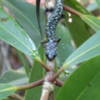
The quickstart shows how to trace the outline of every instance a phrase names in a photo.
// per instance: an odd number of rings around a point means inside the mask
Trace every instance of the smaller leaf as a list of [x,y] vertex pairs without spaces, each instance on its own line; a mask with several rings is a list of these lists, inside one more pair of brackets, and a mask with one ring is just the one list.
[[9,84],[0,84],[0,99],[6,98],[6,97],[11,95],[18,89],[14,86]]
[[[76,14],[71,14],[72,22],[71,23],[67,22],[67,26],[70,31],[71,34],[76,46],[79,47],[83,42],[87,40],[90,36],[91,35],[89,30],[87,29],[91,27],[87,27],[89,26],[85,24],[87,23],[84,23],[84,22],[80,17],[75,15]],[[65,5],[67,6],[68,5],[72,8],[76,10],[80,13],[84,14],[88,14],[89,15],[90,14],[85,7],[80,4],[77,0],[64,0]],[[66,14],[68,14],[67,11]]]
[[[67,26],[70,31],[71,34],[76,46],[78,47],[90,37],[91,35],[88,29],[87,28],[86,22],[85,24],[84,21],[78,16],[73,15],[71,16],[72,18],[72,22],[71,23],[67,22]],[[78,27],[76,26],[79,25]]]
[[85,61],[90,59],[96,56],[100,55],[100,31],[98,32],[91,37],[89,38],[91,39],[89,39],[82,45],[74,52],[71,54],[65,62],[63,66],[65,67],[65,66],[69,65],[73,65],[78,64]]
[[100,30],[100,20],[95,17],[96,16],[88,15],[83,15],[82,13],[81,19],[82,17],[83,21],[87,23],[91,28],[95,30],[95,31]]

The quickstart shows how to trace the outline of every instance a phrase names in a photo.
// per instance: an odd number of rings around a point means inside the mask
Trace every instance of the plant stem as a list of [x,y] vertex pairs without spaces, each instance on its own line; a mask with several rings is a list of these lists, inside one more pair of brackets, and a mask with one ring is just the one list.
[[44,63],[40,58],[36,58],[36,59],[42,66],[47,72],[51,70],[49,66]]
[[59,75],[63,72],[64,72],[64,69],[66,68],[63,67],[59,69],[57,73],[55,73],[53,77],[48,81],[53,82],[56,80],[56,77],[57,79]]
[[[53,90],[53,85],[49,80],[48,82],[49,78],[51,78],[53,76],[54,72],[52,71],[54,71],[55,61],[50,60],[52,61],[50,61],[48,58],[47,56],[48,61],[47,59],[47,64],[51,70],[49,70],[49,73],[48,71],[45,77],[43,87],[41,96],[40,100],[49,100],[49,98],[50,98],[53,100],[55,99],[53,97],[49,97],[51,96],[50,95]],[[45,7],[47,9],[54,8],[55,4],[55,0],[47,0]],[[53,13],[49,12],[45,14],[47,15],[47,21],[49,19],[49,16]],[[46,45],[46,48],[50,48],[49,47],[47,47],[51,45],[47,45],[49,41],[48,41]],[[48,36],[47,32],[46,35],[47,36]],[[47,23],[48,23],[49,22],[47,22]]]
[[26,85],[18,86],[17,85],[17,90],[23,90],[36,87],[37,86],[38,86],[42,85],[44,80],[39,80],[37,81]]
[[64,6],[64,10],[69,12],[75,15],[80,16],[81,16],[81,13],[74,9],[68,6],[64,5],[63,8]]
[[[48,81],[53,82],[59,77],[59,76],[61,73],[65,71],[65,70],[68,66],[69,65],[65,64],[58,70],[58,72],[53,75],[53,77]],[[59,83],[62,84],[63,86],[63,83]]]
[[[54,65],[55,65],[53,61],[47,61],[47,64],[51,67],[49,68],[53,69],[48,72],[47,73],[45,77],[43,87],[41,96],[40,100],[49,100],[50,97],[51,99],[50,95],[53,90],[54,87],[53,84],[48,80],[53,77],[54,73],[53,71],[54,67]],[[53,98],[52,97],[52,99],[53,99]]]
[[23,96],[22,98],[19,94],[14,93],[16,94],[14,94],[8,97],[10,98],[14,98],[15,100],[15,98],[19,100],[23,100]]
[[[30,88],[33,88],[42,85],[44,81],[44,80],[40,80],[27,84],[26,85],[18,86],[16,87],[17,90],[25,90],[25,89],[30,89]],[[53,82],[55,85],[57,85],[57,86],[62,86],[63,85],[63,82],[61,80],[57,80],[55,82]],[[50,80],[52,77],[50,74],[49,77],[47,77],[48,80]],[[51,74],[51,72],[49,72]],[[51,82],[50,84],[52,84]],[[51,77],[50,77],[51,76]],[[49,78],[50,78],[50,79]]]
[[63,86],[64,82],[63,84],[63,81],[57,79],[55,84],[58,86]]

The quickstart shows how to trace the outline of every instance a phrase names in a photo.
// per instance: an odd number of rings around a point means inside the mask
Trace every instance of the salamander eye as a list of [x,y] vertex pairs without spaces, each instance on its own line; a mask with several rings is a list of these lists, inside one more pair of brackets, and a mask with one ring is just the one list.
[[54,8],[49,8],[48,10],[48,8],[44,11],[47,12],[53,12],[54,10]]

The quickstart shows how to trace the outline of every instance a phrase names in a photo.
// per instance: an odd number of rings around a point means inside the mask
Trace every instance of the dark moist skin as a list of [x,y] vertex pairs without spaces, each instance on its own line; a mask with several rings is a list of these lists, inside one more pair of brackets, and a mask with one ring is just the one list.
[[56,3],[55,8],[50,8],[48,9],[47,7],[46,12],[50,12],[51,14],[48,18],[46,29],[47,42],[46,40],[44,44],[46,50],[45,51],[46,55],[49,61],[50,59],[50,61],[53,60],[56,56],[57,54],[56,53],[57,45],[60,40],[61,39],[56,38],[55,35],[56,27],[58,23],[62,16],[63,8],[62,0],[56,0]]

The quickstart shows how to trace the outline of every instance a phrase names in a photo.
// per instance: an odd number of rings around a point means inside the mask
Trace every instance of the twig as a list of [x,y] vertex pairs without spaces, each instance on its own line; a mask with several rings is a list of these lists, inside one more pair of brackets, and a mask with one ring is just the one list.
[[50,70],[51,70],[49,66],[44,63],[41,59],[36,59],[42,66],[48,73]]
[[54,82],[63,71],[64,73],[65,67],[61,67],[58,71],[58,72],[54,74],[54,76],[48,81]]
[[64,6],[64,10],[69,12],[75,15],[80,16],[81,16],[81,13],[76,10],[72,8],[67,5],[68,6],[64,5],[63,8]]
[[57,79],[55,84],[58,86],[63,86],[64,82],[63,84],[63,81]]
[[20,86],[17,87],[17,90],[23,90],[36,87],[37,86],[39,86],[43,84],[44,80],[38,80],[38,81],[28,84]]
[[17,94],[14,94],[8,97],[12,98],[16,99],[15,98],[19,100],[23,100],[23,96],[22,98],[21,96]]
[[40,100],[48,100],[49,98],[49,96],[53,90],[53,83],[49,81],[48,80],[53,77],[54,72],[53,71],[54,65],[55,65],[53,61],[49,62],[51,61],[47,61],[47,63],[50,67],[51,69],[52,67],[52,70],[48,72],[47,73],[45,77],[43,87],[42,94]]
[[[17,88],[17,90],[23,90],[33,88],[39,86],[43,84],[44,80],[39,80],[25,85],[19,86]],[[62,81],[57,79],[55,82],[51,82],[58,86],[62,86],[63,84],[63,82]],[[53,76],[49,75],[50,76],[46,78],[49,79],[47,80],[52,79],[52,77]],[[52,74],[51,73],[51,72],[48,73]]]

